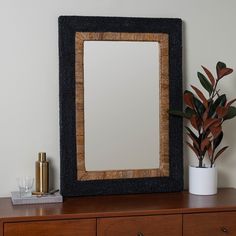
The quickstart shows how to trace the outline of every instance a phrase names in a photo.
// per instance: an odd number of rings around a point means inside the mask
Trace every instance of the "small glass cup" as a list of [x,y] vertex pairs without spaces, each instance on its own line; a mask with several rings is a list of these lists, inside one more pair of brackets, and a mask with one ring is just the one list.
[[27,176],[23,177],[17,178],[17,181],[19,189],[20,196],[21,198],[26,197],[31,197],[32,195],[32,189],[34,181],[34,178]]

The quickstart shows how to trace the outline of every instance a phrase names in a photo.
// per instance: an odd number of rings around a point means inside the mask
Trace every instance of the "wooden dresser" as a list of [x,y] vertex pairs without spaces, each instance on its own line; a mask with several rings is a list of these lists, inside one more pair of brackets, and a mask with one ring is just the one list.
[[220,189],[217,195],[209,196],[198,196],[192,195],[187,192],[130,195],[69,198],[64,199],[64,203],[54,204],[12,206],[10,198],[0,198],[0,236],[72,236],[173,236],[205,236],[236,235],[236,189]]

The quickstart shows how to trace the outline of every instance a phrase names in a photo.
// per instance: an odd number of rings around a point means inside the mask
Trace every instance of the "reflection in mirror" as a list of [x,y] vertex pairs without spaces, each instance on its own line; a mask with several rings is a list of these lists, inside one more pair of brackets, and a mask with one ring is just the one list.
[[150,169],[159,168],[159,60],[159,42],[120,41],[84,41],[84,87],[85,153],[85,171],[125,170]]

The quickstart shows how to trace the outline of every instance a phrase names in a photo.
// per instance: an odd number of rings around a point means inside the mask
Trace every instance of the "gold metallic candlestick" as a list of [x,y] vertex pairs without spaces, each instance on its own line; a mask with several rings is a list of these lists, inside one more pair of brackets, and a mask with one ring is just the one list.
[[35,166],[35,171],[36,177],[35,175],[36,187],[36,192],[47,193],[48,193],[49,189],[49,163],[46,159],[46,153],[44,152],[40,152],[38,155],[38,161],[36,161]]

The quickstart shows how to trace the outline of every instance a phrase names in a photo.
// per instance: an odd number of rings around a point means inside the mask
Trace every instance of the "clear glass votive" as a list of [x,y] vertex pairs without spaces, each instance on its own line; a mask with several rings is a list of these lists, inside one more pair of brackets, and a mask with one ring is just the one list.
[[32,177],[27,176],[23,177],[17,178],[17,182],[19,189],[19,193],[21,198],[26,197],[31,197],[32,195],[32,189],[34,181],[34,178]]

